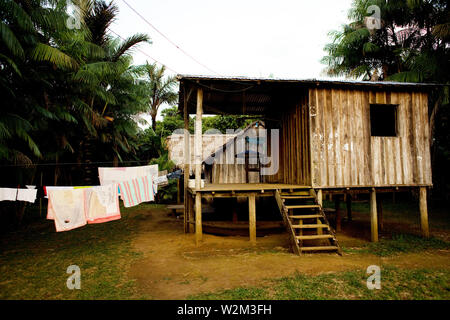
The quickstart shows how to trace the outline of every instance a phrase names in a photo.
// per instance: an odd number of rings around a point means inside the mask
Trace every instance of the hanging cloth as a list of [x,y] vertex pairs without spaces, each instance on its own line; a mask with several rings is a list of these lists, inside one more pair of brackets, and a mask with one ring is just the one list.
[[56,231],[59,232],[71,230],[83,226],[87,224],[86,213],[85,190],[83,189],[57,188],[47,187],[48,200],[48,211],[47,218],[52,217],[55,223]]
[[34,203],[36,199],[38,189],[18,189],[17,192],[17,201],[24,201],[32,203]]
[[0,201],[14,201],[16,200],[17,192],[17,188],[0,188]]
[[155,179],[158,175],[158,165],[150,165],[146,166],[124,167],[98,167],[100,185],[106,185],[114,183],[119,183],[125,181],[129,181],[141,177],[149,177]]
[[124,207],[131,207],[139,204],[145,202],[154,201],[155,190],[155,186],[151,178],[146,176],[142,177],[125,181],[119,183],[119,187],[121,191],[121,197],[124,203]]
[[90,188],[86,190],[86,196],[87,208],[86,212],[87,216],[87,221],[89,224],[96,223],[101,223],[121,219],[119,204],[118,193],[118,184],[111,184],[109,185],[101,186],[97,186]]

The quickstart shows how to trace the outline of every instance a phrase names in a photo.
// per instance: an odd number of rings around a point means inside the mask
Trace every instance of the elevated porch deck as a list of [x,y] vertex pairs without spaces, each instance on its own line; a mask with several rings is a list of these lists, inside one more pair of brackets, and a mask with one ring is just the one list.
[[187,188],[188,193],[194,195],[199,192],[203,196],[229,197],[244,196],[248,196],[249,194],[253,194],[256,196],[273,196],[276,190],[298,190],[311,189],[311,186],[291,184],[273,183],[231,183],[227,184],[207,184],[202,188],[198,189],[194,188]]

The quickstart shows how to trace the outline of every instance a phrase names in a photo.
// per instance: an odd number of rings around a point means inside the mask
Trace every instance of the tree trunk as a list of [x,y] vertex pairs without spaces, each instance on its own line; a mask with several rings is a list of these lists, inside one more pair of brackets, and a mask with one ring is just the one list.
[[154,132],[156,129],[156,113],[151,112],[153,113],[151,113],[152,123],[151,125]]

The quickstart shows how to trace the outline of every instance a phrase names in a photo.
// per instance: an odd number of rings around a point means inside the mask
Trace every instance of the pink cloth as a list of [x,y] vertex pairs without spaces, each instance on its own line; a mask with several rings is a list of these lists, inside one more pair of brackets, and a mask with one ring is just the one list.
[[83,226],[87,224],[100,223],[121,219],[119,204],[118,193],[118,184],[111,184],[106,186],[82,187],[46,187],[48,198],[48,206],[47,219],[55,221],[55,225],[57,232],[71,230]]
[[121,192],[121,197],[124,203],[124,207],[131,207],[139,204],[145,202],[154,201],[155,187],[152,181],[151,177],[142,177],[134,179],[127,181],[122,181],[119,185]]
[[112,185],[101,186],[97,186],[90,188],[86,190],[87,198],[86,196],[87,208],[86,206],[87,221],[89,224],[106,222],[121,219],[120,211],[118,193],[118,184],[110,184]]

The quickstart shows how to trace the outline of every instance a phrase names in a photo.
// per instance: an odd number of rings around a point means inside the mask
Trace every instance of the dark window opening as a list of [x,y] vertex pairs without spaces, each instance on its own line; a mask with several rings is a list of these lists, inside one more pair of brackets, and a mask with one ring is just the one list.
[[386,136],[393,137],[397,136],[397,105],[387,104],[370,104],[370,118],[371,132],[371,136]]

